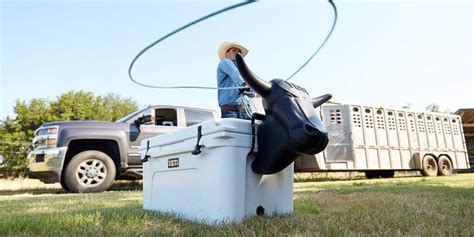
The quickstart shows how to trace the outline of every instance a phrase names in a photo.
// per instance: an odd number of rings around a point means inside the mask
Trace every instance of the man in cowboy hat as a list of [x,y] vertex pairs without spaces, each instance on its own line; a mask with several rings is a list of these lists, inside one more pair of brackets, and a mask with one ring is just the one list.
[[[218,55],[221,61],[218,65],[217,72],[217,80],[218,88],[241,87],[245,85],[244,81],[241,77],[235,63],[235,56],[238,52],[244,57],[246,56],[249,50],[240,44],[235,42],[224,41],[220,46],[218,50]],[[221,110],[221,118],[231,118],[250,119],[249,115],[245,112],[245,108],[242,102],[241,95],[244,91],[241,89],[218,89],[218,99]]]

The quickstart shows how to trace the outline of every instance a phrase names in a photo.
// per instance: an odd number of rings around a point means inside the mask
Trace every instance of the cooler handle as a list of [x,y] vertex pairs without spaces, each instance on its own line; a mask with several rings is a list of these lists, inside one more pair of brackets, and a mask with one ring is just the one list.
[[202,145],[199,145],[200,140],[202,136],[202,128],[203,127],[199,126],[198,127],[197,142],[195,146],[193,152],[192,150],[192,155],[197,155],[201,153],[201,149]]
[[149,147],[150,141],[151,140],[147,140],[147,146],[145,154],[142,160],[140,161],[145,162],[149,161],[148,160],[149,157],[150,159],[150,155],[147,154],[149,150],[150,146]]

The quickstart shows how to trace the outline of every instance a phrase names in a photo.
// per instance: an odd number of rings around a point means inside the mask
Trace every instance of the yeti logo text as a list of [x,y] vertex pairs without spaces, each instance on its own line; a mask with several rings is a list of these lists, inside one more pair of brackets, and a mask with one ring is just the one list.
[[168,168],[174,168],[179,167],[179,158],[174,158],[172,159],[168,159]]

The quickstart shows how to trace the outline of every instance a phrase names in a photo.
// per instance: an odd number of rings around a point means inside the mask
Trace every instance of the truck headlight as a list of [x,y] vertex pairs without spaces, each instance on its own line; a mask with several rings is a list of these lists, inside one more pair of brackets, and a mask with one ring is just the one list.
[[50,134],[57,134],[58,132],[58,127],[52,127],[48,128],[48,129],[47,133]]
[[44,127],[42,126],[35,131],[35,137],[33,140],[33,147],[34,149],[39,148],[48,148],[57,147],[57,140],[58,136],[59,128],[58,126],[48,126]]

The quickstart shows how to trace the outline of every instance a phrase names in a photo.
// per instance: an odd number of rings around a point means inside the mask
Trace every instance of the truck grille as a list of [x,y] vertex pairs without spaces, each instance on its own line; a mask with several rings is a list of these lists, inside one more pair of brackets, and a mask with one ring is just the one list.
[[44,159],[45,155],[43,154],[36,154],[35,159],[35,160],[37,163],[42,162],[44,162]]

